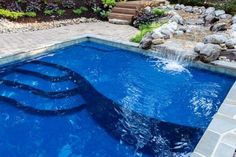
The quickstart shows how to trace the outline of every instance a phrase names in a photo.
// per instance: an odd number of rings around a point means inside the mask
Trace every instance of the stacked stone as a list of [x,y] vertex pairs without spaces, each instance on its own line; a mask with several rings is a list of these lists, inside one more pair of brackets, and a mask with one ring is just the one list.
[[235,61],[236,59],[236,38],[232,38],[232,37],[226,34],[222,33],[218,33],[218,34],[209,35],[205,37],[201,43],[198,43],[194,49],[194,51],[198,53],[199,55],[199,59],[204,62],[206,62],[208,63],[218,59],[221,59],[229,61]]

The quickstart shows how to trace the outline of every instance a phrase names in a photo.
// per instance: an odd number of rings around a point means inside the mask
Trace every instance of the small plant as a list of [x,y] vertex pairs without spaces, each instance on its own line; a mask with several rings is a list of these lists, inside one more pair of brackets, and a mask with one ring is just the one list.
[[157,22],[158,21],[160,17],[151,12],[148,12],[142,11],[140,12],[135,16],[134,21],[133,23],[134,27],[139,28],[141,25],[150,24],[154,22]]
[[53,3],[47,3],[45,9],[46,10],[56,11],[60,9],[59,8],[57,4]]
[[41,6],[42,8],[41,4],[41,0],[35,0],[31,1],[33,0],[28,0],[27,2],[26,11],[29,12],[37,12],[41,11]]
[[138,28],[140,29],[139,33],[137,33],[133,38],[132,36],[131,41],[136,43],[140,43],[143,38],[147,33],[151,32],[155,29],[161,26],[161,24],[159,23],[154,22],[154,23],[143,25],[142,25]]
[[96,5],[95,4],[92,8],[93,12],[98,14],[99,13],[100,13],[102,9],[100,7]]
[[153,8],[155,9],[152,9],[152,13],[160,17],[165,15],[165,13],[166,15],[165,10],[157,8]]
[[44,10],[44,14],[50,16],[55,12],[52,10]]
[[16,20],[17,19],[25,16],[28,17],[35,17],[38,15],[34,12],[24,12],[26,13],[22,12],[16,12],[8,10],[2,9],[0,9],[0,16],[6,17],[12,19]]
[[30,17],[36,17],[38,15],[34,12],[27,12],[26,11],[25,16]]
[[74,1],[72,0],[62,0],[62,6],[65,8],[72,9],[70,8],[75,8],[75,4],[76,5]]
[[65,10],[60,9],[55,12],[60,16],[63,16],[65,14]]
[[109,15],[110,11],[101,10],[103,11],[100,12],[100,16],[104,19],[106,19]]
[[85,12],[89,11],[88,10],[86,7],[82,7],[78,8],[73,10],[73,11],[76,15],[80,15],[84,13]]
[[102,4],[106,7],[112,7],[116,5],[116,1],[114,0],[102,0]]

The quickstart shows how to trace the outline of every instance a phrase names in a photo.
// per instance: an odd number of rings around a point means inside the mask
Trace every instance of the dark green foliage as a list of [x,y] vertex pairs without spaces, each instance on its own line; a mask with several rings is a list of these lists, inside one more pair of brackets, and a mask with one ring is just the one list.
[[[54,15],[56,18],[64,16],[68,18],[75,18],[74,14],[78,15],[82,15],[86,17],[92,17],[106,19],[111,9],[115,4],[115,0],[0,0],[0,8],[9,10],[10,11],[27,13],[25,12],[32,12],[27,16],[21,16],[24,17],[35,17],[35,14],[30,14],[33,12],[37,13],[39,15],[39,19],[43,19],[42,15],[43,16],[48,15],[46,16]],[[9,18],[11,18],[8,16],[3,16]]]
[[227,13],[234,14],[232,15],[236,14],[236,0],[207,0],[209,1],[201,0],[172,0],[169,2],[174,3],[178,3],[186,5],[199,6],[205,6],[207,7],[212,6],[217,8],[218,9],[224,9]]
[[73,11],[76,15],[80,15],[88,11],[89,10],[85,7],[82,7],[78,8],[73,10]]
[[25,12],[27,13],[21,12],[16,12],[8,10],[2,9],[0,9],[0,16],[10,18],[10,19],[17,20],[18,18],[25,17],[36,17],[36,13],[34,12]]
[[155,14],[151,12],[147,13],[147,12],[142,11],[138,13],[136,17],[135,15],[134,21],[133,23],[134,27],[138,28],[142,25],[149,24],[155,21],[159,21],[157,20],[161,17],[157,15],[155,15]]
[[67,9],[75,8],[76,5],[74,1],[72,0],[62,0],[62,3],[61,3],[64,8],[69,8]]

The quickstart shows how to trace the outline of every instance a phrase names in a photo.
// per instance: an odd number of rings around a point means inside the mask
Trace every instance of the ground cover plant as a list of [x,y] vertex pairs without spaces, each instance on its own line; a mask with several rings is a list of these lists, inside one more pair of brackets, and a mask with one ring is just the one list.
[[0,16],[3,17],[8,18],[12,20],[16,20],[28,18],[35,18],[35,16],[37,20],[40,20],[63,19],[79,17],[83,16],[84,17],[102,19],[106,20],[111,9],[115,6],[116,2],[115,0],[0,0]]

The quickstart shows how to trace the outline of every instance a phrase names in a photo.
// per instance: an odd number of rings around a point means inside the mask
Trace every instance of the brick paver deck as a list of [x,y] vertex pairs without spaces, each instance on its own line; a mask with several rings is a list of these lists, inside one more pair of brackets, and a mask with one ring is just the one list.
[[100,22],[96,23],[84,23],[76,25],[64,26],[65,27],[56,28],[45,30],[41,30],[33,32],[25,32],[6,34],[0,34],[0,58],[1,58],[13,55],[20,52],[28,51],[40,48],[45,46],[46,45],[60,42],[61,41],[69,40],[85,34],[91,34],[98,35],[111,39],[116,39],[122,41],[128,41],[132,36],[136,34],[138,30],[133,27],[126,25],[117,25],[111,24],[107,22]]

